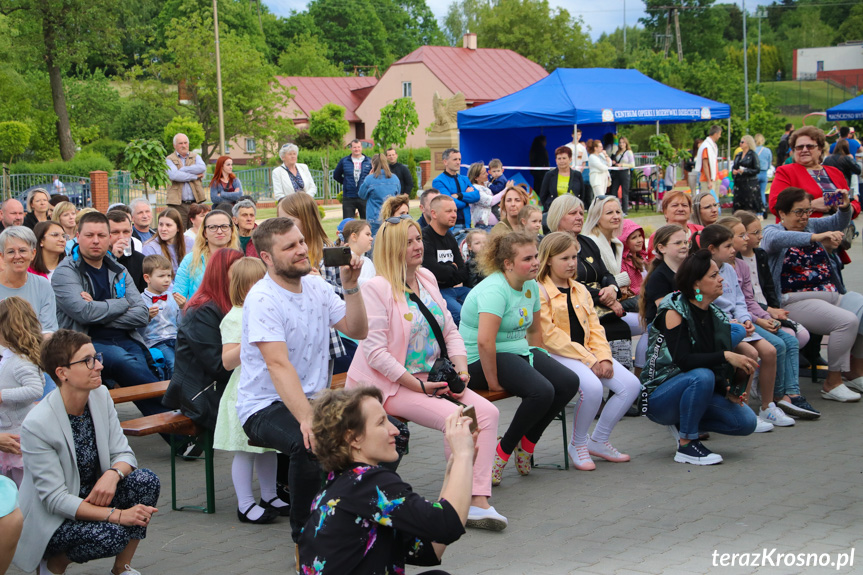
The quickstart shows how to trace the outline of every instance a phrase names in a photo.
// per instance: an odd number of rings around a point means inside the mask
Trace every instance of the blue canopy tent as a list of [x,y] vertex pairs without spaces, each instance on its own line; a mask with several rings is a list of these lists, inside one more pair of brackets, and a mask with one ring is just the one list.
[[839,105],[833,107],[826,110],[826,117],[828,121],[846,121],[863,119],[863,95],[860,95]]
[[615,131],[616,124],[655,124],[676,123],[707,121],[730,118],[730,106],[666,86],[633,69],[567,69],[559,68],[545,78],[519,91],[492,102],[457,113],[460,133],[460,149],[464,164],[479,161],[487,162],[492,158],[499,158],[505,166],[527,166],[530,147],[535,137],[541,134],[546,136],[549,156],[554,166],[554,149],[570,141],[576,125],[583,130],[582,142]]

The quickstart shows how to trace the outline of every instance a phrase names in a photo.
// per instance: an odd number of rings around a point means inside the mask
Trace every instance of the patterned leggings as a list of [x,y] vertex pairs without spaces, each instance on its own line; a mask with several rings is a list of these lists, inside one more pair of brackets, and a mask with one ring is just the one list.
[[[46,558],[65,553],[73,563],[84,563],[92,560],[117,556],[127,546],[132,539],[145,539],[147,527],[135,526],[128,527],[101,521],[82,521],[66,519],[51,537],[45,553]],[[160,481],[155,473],[147,469],[137,469],[117,485],[115,496],[111,503],[112,507],[126,509],[138,504],[156,506],[160,491]]]

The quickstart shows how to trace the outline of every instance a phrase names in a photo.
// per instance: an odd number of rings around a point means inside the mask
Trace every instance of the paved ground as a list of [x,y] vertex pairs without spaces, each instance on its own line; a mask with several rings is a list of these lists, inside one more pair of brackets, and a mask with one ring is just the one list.
[[[599,462],[594,472],[539,470],[520,478],[514,468],[505,470],[503,484],[494,490],[493,505],[510,519],[509,528],[500,534],[473,530],[447,551],[442,568],[459,575],[486,573],[547,575],[571,573],[589,574],[790,573],[863,573],[863,546],[855,551],[853,568],[785,566],[778,554],[791,553],[819,554],[818,559],[831,562],[863,543],[861,533],[863,468],[860,456],[863,404],[839,404],[822,400],[816,387],[804,376],[800,388],[823,414],[823,419],[744,438],[713,436],[707,445],[726,459],[722,465],[703,468],[673,463],[673,441],[665,429],[643,418],[624,418],[611,436],[615,446],[633,456],[625,465]],[[291,573],[294,552],[286,520],[261,528],[238,523],[230,477],[230,454],[219,453],[216,462],[217,514],[170,511],[170,468],[166,445],[156,437],[130,440],[141,464],[155,470],[164,481],[159,511],[134,563],[145,575],[176,573],[217,575]],[[443,470],[442,437],[413,424],[411,449],[399,472],[420,493],[433,497],[439,492]],[[179,463],[180,498],[189,502],[204,502],[202,462]],[[539,462],[562,461],[561,427],[554,421],[537,448]],[[722,553],[744,553],[763,554],[778,566],[720,567]],[[69,568],[68,574],[107,575],[111,564],[106,560]],[[845,273],[851,287],[863,284],[863,266],[859,263]],[[510,421],[516,400],[499,401],[502,422]],[[852,257],[863,263],[859,241]],[[131,415],[135,409],[123,405],[121,414]]]

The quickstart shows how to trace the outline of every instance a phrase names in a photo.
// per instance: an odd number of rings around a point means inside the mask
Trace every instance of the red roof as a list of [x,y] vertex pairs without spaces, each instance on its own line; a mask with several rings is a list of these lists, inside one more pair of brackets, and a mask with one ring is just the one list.
[[485,102],[495,100],[524,88],[546,77],[547,73],[541,66],[522,56],[508,49],[480,48],[476,50],[456,47],[422,46],[392,65],[423,63],[454,93],[461,91],[469,102]]
[[284,86],[289,87],[293,86],[294,102],[308,117],[311,111],[320,110],[326,103],[334,103],[346,107],[345,118],[350,122],[361,122],[360,118],[356,115],[355,111],[368,93],[367,89],[372,87],[379,81],[373,77],[289,77],[279,76],[278,81]]

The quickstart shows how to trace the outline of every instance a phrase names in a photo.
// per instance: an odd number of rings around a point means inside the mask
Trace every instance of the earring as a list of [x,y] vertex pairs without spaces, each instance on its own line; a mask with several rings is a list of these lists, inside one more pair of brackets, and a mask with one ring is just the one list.
[[702,302],[703,300],[703,296],[700,292],[700,290],[701,289],[697,288],[695,290],[695,300],[698,302]]

